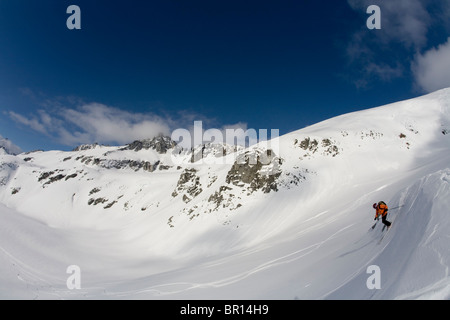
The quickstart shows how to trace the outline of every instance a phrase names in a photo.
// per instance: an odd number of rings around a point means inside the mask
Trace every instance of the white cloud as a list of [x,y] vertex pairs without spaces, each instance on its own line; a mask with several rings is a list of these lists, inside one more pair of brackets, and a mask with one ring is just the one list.
[[450,38],[448,38],[447,42],[435,48],[430,49],[423,54],[418,54],[412,66],[412,68],[417,86],[422,90],[426,92],[431,92],[443,88],[450,87]]
[[[200,133],[199,143],[209,142],[212,130],[218,130],[224,138],[228,129],[233,129],[238,144],[248,144],[247,129],[247,124],[242,122],[228,125],[218,125],[218,119],[207,117],[191,110],[181,110],[170,113],[161,110],[163,117],[149,112],[145,113],[128,111],[98,103],[85,103],[79,98],[74,96],[49,98],[44,93],[36,93],[30,89],[25,88],[21,91],[28,97],[32,97],[35,103],[42,107],[34,113],[25,115],[12,111],[3,112],[16,122],[46,136],[54,141],[67,146],[73,146],[97,142],[101,144],[122,145],[138,140],[152,138],[160,134],[170,136],[178,128],[190,136],[192,141],[186,141],[188,147],[194,144],[194,132]],[[201,128],[195,128],[195,123],[201,123]],[[252,139],[249,144],[255,143]],[[215,127],[219,129],[211,129]]]
[[8,139],[5,138],[0,135],[0,153],[2,148],[3,149],[8,153],[11,154],[19,154],[23,152],[21,148],[13,143]]
[[48,134],[46,127],[43,124],[39,118],[34,117],[30,119],[12,111],[10,111],[7,113],[10,117],[10,118],[18,123],[22,124],[29,127],[34,130],[44,134]]
[[[368,30],[364,23],[350,36],[347,46],[346,55],[353,72],[351,80],[359,87],[364,87],[374,80],[388,81],[405,76],[418,53],[428,49],[431,44],[428,37],[431,32],[436,30],[445,31],[450,31],[450,4],[446,1],[418,0],[397,0],[393,1],[379,0],[346,0],[350,7],[364,18],[370,17],[365,10],[371,5],[379,5],[381,12],[381,30]],[[424,72],[426,62],[421,60],[418,72]],[[429,84],[432,80],[423,80]],[[420,78],[428,76],[424,73]],[[438,74],[441,78],[445,75]],[[437,73],[433,72],[429,76]]]
[[[95,103],[86,104],[76,109],[61,109],[61,116],[64,121],[73,125],[77,134],[72,137],[75,140],[82,137],[91,141],[114,142],[121,144],[128,143],[134,140],[154,137],[159,134],[169,135],[170,131],[169,125],[162,119],[154,115],[139,113],[133,113],[104,105]],[[70,137],[69,131],[65,130],[66,136]]]
[[384,81],[389,81],[395,78],[399,77],[403,74],[403,70],[402,66],[398,63],[394,67],[386,64],[382,64],[368,63],[365,68],[367,73],[376,75],[376,76]]
[[413,46],[416,50],[421,48],[427,44],[427,36],[428,30],[431,24],[432,20],[426,8],[428,1],[412,0],[397,0],[395,1],[382,1],[385,29],[384,36],[401,42],[406,46]]
[[62,144],[71,146],[79,144],[95,142],[109,144],[123,144],[131,142],[137,139],[151,138],[159,134],[170,134],[169,123],[154,115],[141,113],[134,113],[97,103],[88,103],[76,108],[72,108],[60,107],[56,108],[50,113],[44,110],[38,110],[37,114],[25,116],[9,110],[8,114],[12,120],[33,130],[50,137]]
[[381,42],[385,44],[393,41],[397,41],[408,47],[412,46],[417,49],[426,45],[427,36],[426,36],[432,20],[426,8],[430,1],[428,0],[397,0],[393,1],[371,0],[347,0],[348,3],[352,9],[362,14],[366,14],[366,9],[371,5],[378,5],[381,9],[381,22],[382,28],[373,32],[369,32],[369,30],[364,30],[370,38],[376,37]]
[[[40,109],[34,114],[25,116],[12,111],[7,112],[10,118],[16,122],[46,136],[63,145],[72,146],[97,142],[102,144],[123,145],[139,139],[152,138],[160,134],[170,136],[175,128],[185,128],[194,138],[194,124],[195,120],[201,120],[202,125],[200,129],[201,135],[199,144],[210,140],[208,129],[216,123],[215,119],[208,118],[189,111],[181,111],[176,114],[167,115],[163,118],[149,113],[134,113],[98,103],[83,103],[76,107],[64,107],[63,99],[58,99],[53,102],[51,99],[45,99],[44,109]],[[226,129],[235,129],[238,144],[245,144],[247,124],[239,122],[233,125],[222,126],[218,129],[225,138]]]

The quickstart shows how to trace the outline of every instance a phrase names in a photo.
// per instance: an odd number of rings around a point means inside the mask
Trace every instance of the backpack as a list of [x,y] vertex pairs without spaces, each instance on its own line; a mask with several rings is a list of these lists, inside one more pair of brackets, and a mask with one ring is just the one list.
[[387,213],[388,209],[388,208],[387,204],[383,201],[379,201],[378,204],[378,208],[382,209],[381,208],[381,205],[384,205],[385,210],[384,208],[382,215],[383,213],[383,215]]

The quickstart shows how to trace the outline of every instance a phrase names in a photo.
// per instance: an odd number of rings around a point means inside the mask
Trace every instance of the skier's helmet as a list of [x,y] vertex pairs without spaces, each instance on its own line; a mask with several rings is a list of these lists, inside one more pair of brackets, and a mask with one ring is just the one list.
[[377,203],[374,203],[373,206],[374,209],[378,208],[377,207]]

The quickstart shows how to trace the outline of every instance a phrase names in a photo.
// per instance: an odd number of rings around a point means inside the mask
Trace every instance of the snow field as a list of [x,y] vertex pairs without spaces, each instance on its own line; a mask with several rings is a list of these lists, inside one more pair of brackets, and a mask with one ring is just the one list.
[[[449,136],[442,132],[450,123],[450,89],[419,98],[337,117],[280,137],[281,174],[278,192],[249,192],[243,187],[225,184],[231,164],[185,164],[180,168],[148,172],[100,167],[75,160],[78,156],[106,157],[111,160],[141,160],[169,162],[170,155],[161,156],[149,150],[119,152],[117,147],[100,147],[90,150],[71,152],[50,151],[16,156],[2,155],[0,159],[0,259],[0,298],[9,299],[350,299],[448,299],[450,292],[449,264],[450,152]],[[171,196],[185,168],[194,168],[203,191],[186,204],[181,195]],[[394,221],[391,229],[383,237],[381,220],[372,231],[374,213],[371,204],[380,200],[386,201],[391,209],[388,220]],[[213,210],[209,198],[224,184],[230,187],[232,207]],[[371,290],[366,286],[367,268],[372,265],[380,266],[381,274],[381,290]],[[81,290],[68,290],[66,268],[76,264],[81,270]],[[49,184],[39,180],[43,173],[57,170],[66,177]],[[65,180],[68,175],[76,173],[77,177]]]

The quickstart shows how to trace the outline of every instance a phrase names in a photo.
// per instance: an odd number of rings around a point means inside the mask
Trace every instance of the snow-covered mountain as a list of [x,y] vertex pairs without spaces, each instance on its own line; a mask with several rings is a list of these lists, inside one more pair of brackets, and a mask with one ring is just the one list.
[[[0,298],[74,299],[85,298],[116,299],[126,298],[155,299],[336,299],[450,298],[450,245],[450,88],[418,98],[340,116],[274,139],[268,147],[263,143],[245,149],[224,145],[204,145],[185,151],[168,137],[157,137],[120,146],[83,145],[70,152],[52,151],[0,155]],[[382,230],[381,220],[372,230],[374,214],[372,203],[383,200],[391,207],[388,219],[394,223],[388,232]],[[77,265],[81,273],[81,289],[70,290],[66,284],[68,278],[67,267]],[[368,267],[379,266],[381,289],[368,289]]]
[[9,154],[16,155],[21,153],[22,151],[19,146],[14,145],[9,139],[3,138],[0,134],[0,155]]

